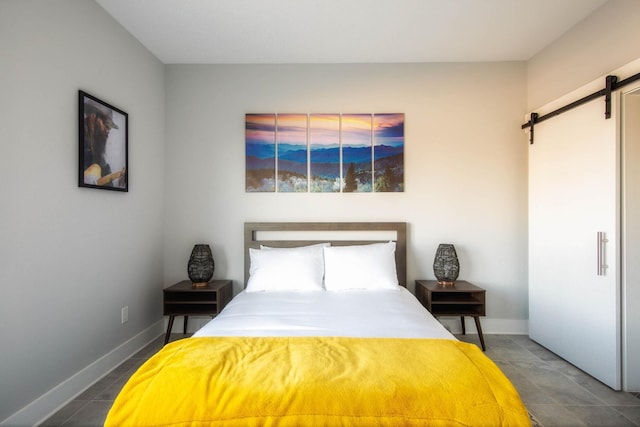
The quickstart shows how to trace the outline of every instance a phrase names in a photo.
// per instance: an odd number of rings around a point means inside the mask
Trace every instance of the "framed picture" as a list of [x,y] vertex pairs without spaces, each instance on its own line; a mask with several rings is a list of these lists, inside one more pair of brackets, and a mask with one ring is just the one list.
[[87,93],[79,90],[79,186],[92,188],[128,192],[128,114],[121,110]]
[[348,193],[355,192],[384,193],[404,191],[404,113],[358,113],[354,114],[324,113],[311,114],[301,113],[270,113],[266,114],[245,114],[246,146],[246,192],[337,192]]

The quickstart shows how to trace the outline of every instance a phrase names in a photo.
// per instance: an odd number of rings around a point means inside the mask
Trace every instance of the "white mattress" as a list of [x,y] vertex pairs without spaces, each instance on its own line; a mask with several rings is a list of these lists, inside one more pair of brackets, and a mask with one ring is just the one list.
[[455,339],[417,300],[407,289],[399,287],[398,290],[366,290],[299,292],[241,292],[227,305],[221,313],[196,332],[193,336],[335,336],[360,337],[438,338]]

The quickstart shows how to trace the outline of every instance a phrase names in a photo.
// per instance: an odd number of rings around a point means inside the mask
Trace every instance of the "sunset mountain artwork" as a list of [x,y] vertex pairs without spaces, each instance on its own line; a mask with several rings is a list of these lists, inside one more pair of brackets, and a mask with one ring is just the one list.
[[404,192],[404,113],[364,114],[337,114],[247,114],[245,122],[246,144],[246,192]]

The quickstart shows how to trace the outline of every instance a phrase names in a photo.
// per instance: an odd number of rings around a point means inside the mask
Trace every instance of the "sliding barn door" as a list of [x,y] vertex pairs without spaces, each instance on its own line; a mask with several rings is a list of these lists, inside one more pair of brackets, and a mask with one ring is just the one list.
[[619,244],[619,182],[618,139],[616,135],[616,118],[604,120],[604,99],[600,98],[535,125],[535,139],[529,153],[529,331],[531,338],[614,389],[620,389],[620,317],[618,248]]

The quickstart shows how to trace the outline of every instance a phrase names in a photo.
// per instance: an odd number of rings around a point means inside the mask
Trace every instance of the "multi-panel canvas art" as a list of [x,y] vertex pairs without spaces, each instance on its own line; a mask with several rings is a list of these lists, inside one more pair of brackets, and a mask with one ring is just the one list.
[[245,121],[246,145],[246,192],[402,192],[404,188],[404,114],[400,113],[378,114],[247,114]]

